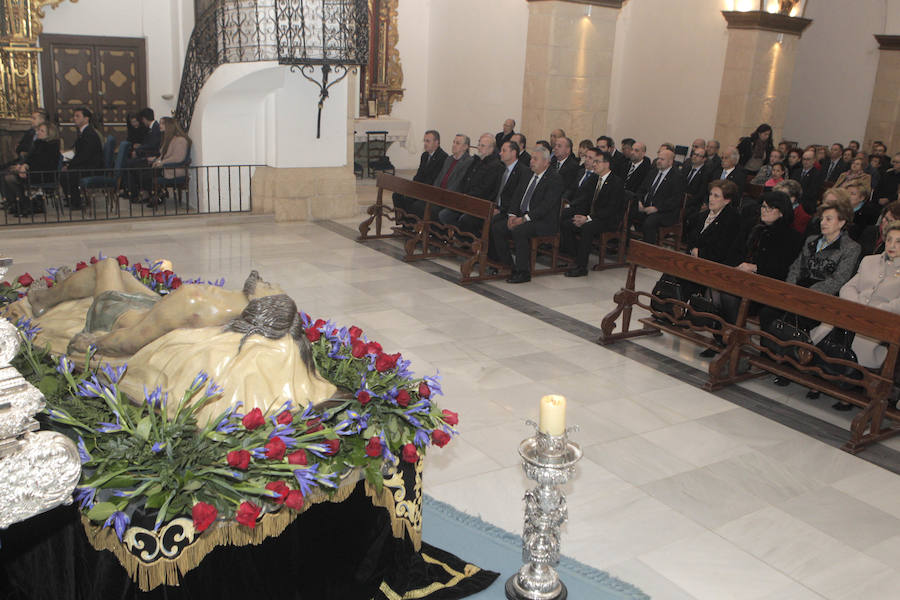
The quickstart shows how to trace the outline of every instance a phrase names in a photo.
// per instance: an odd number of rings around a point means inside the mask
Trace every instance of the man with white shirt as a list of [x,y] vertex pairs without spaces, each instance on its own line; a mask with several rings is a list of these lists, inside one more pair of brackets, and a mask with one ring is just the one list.
[[833,182],[836,181],[841,174],[849,169],[850,165],[843,161],[844,146],[839,143],[833,143],[829,150],[829,160],[822,165],[824,172],[824,180]]
[[738,164],[740,157],[739,151],[733,146],[729,146],[724,149],[721,154],[721,169],[717,172],[713,172],[710,181],[719,180],[725,180],[732,181],[738,188],[738,205],[743,194],[746,183],[746,172]]
[[578,180],[578,175],[580,168],[578,158],[572,152],[572,140],[566,137],[558,137],[555,143],[553,155],[557,160],[551,166],[558,171],[564,187],[563,195],[565,200],[570,200],[574,194]]
[[657,167],[650,172],[638,193],[638,201],[633,205],[631,221],[642,233],[644,242],[657,244],[660,227],[676,224],[684,199],[684,178],[673,166],[675,153],[667,148],[663,148],[658,152]]
[[[439,173],[448,154],[440,146],[440,133],[435,130],[427,130],[423,137],[424,150],[420,157],[420,164],[412,181],[431,184]],[[400,208],[409,213],[415,199],[394,192],[392,197],[395,208]]]
[[646,145],[641,142],[636,142],[632,145],[631,156],[631,163],[624,179],[626,188],[629,192],[636,193],[641,187],[647,175],[651,168],[651,161],[646,155]]
[[[531,167],[533,174],[530,178],[524,178],[513,197],[513,201],[504,220],[502,214],[497,216],[492,223],[492,243],[499,261],[511,269],[508,283],[522,283],[530,281],[531,238],[536,236],[553,235],[558,231],[558,218],[563,187],[558,171],[550,166],[550,153],[540,145],[532,150]],[[510,239],[515,243],[515,264],[509,248]]]
[[91,112],[84,106],[73,111],[73,121],[79,132],[73,146],[74,154],[73,158],[63,167],[60,182],[65,194],[68,199],[69,207],[74,210],[83,208],[79,183],[81,179],[95,174],[95,170],[102,169],[104,165],[103,158],[102,142],[99,134],[90,124]]
[[569,219],[563,220],[560,226],[562,252],[576,257],[576,265],[564,274],[568,277],[579,277],[588,275],[587,266],[593,240],[603,232],[614,231],[619,228],[626,206],[626,197],[624,183],[621,178],[611,172],[610,154],[594,148],[588,152],[592,162],[594,186],[588,199],[575,206],[575,214]]
[[708,192],[707,187],[708,180],[705,167],[706,161],[706,155],[705,144],[693,147],[690,156],[690,160],[686,160],[682,169],[685,179],[685,192],[689,197],[687,201],[685,213],[686,219],[703,209],[702,207],[706,202]]

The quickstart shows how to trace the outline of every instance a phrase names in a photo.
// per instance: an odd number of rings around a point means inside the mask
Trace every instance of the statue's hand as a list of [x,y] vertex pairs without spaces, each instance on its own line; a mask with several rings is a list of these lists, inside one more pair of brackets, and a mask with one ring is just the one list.
[[84,332],[80,332],[73,337],[70,341],[67,348],[67,353],[71,354],[75,352],[86,353],[90,345],[95,344],[99,337],[97,334]]

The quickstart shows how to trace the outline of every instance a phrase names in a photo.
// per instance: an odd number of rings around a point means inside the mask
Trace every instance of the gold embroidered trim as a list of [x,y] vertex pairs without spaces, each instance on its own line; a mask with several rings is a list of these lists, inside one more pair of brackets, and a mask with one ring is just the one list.
[[383,582],[379,589],[389,600],[416,600],[427,596],[438,590],[456,586],[460,581],[477,573],[482,569],[472,564],[466,564],[462,573],[457,571],[445,563],[422,553],[421,555],[424,560],[429,563],[441,566],[452,578],[445,583],[436,582],[428,586],[406,592],[402,597],[389,587],[387,583]]

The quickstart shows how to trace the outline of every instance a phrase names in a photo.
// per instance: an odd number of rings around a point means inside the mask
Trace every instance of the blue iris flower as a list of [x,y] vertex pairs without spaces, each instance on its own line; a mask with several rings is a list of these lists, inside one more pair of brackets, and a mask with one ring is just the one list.
[[423,378],[428,385],[431,390],[432,394],[443,395],[442,389],[440,383],[440,375],[437,371],[436,374],[432,376],[426,376]]
[[130,518],[124,512],[116,511],[106,520],[103,526],[104,528],[111,525],[114,527],[117,537],[121,541],[126,530],[130,522]]
[[430,437],[429,433],[425,430],[419,429],[414,436],[413,443],[420,448],[428,445],[430,441]]
[[74,369],[74,363],[71,362],[65,354],[64,354],[59,357],[57,368],[57,372],[61,374],[72,373]]
[[205,385],[208,379],[208,375],[204,371],[200,371],[195,377],[189,389],[193,394],[197,391],[203,386]]
[[98,423],[98,431],[102,433],[111,433],[123,430],[122,428],[117,414],[117,421],[115,424],[111,423],[103,422]]
[[104,387],[97,379],[96,375],[92,375],[90,379],[84,379],[79,385],[77,391],[78,395],[88,398],[97,398],[102,397]]
[[162,405],[163,401],[163,396],[162,392],[161,387],[157,386],[149,395],[145,386],[144,391],[145,400],[151,408],[158,408]]
[[402,378],[412,380],[414,374],[408,368],[411,363],[412,362],[401,357],[398,361],[397,366],[398,376]]
[[91,457],[86,448],[83,438],[79,435],[78,440],[77,447],[81,463],[84,464],[90,461]]
[[100,369],[112,384],[117,384],[121,379],[124,375],[127,369],[127,364],[114,368],[107,364],[104,364]]
[[301,311],[299,314],[301,319],[302,327],[307,328],[311,326],[313,322],[310,316],[306,313]]
[[33,341],[37,333],[41,331],[40,327],[32,324],[32,319],[21,318],[17,321],[16,326],[20,331],[21,335],[29,341]]
[[300,469],[293,470],[302,494],[307,497],[312,485],[317,485],[317,477],[319,465],[318,463],[311,466]]
[[168,442],[156,442],[151,446],[151,451],[155,454],[159,453],[160,451],[164,449],[167,443]]
[[75,500],[79,502],[81,509],[90,508],[94,506],[95,502],[96,488],[90,487],[76,487],[74,492]]

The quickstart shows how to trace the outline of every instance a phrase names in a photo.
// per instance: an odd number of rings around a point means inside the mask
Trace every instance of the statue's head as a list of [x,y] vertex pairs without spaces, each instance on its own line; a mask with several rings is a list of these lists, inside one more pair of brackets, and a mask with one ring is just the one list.
[[248,299],[261,298],[276,295],[283,295],[285,291],[277,285],[270,283],[262,279],[257,270],[252,270],[245,282],[243,288],[243,292]]
[[311,372],[314,368],[311,345],[303,330],[297,307],[293,300],[287,295],[281,293],[257,297],[251,299],[239,318],[234,319],[224,326],[224,331],[230,331],[244,334],[239,345],[238,352],[240,352],[244,342],[250,335],[257,334],[274,340],[280,339],[286,335],[290,335],[297,345],[304,363]]

